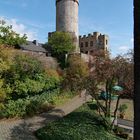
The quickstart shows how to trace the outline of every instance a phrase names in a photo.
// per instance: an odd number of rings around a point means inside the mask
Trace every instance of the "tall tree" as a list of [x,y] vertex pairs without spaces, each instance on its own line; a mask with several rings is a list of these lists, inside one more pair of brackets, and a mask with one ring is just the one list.
[[89,69],[88,66],[83,60],[80,56],[76,55],[71,55],[73,56],[69,56],[68,59],[68,66],[65,70],[65,74],[63,84],[64,87],[71,90],[71,91],[75,91],[80,92],[85,88],[84,85],[85,80],[89,73]]
[[21,35],[12,30],[12,26],[10,26],[6,25],[5,21],[1,20],[0,23],[0,44],[12,46],[16,47],[20,44],[26,43],[26,40],[27,38],[25,34],[23,36],[19,36]]
[[[114,111],[114,117],[116,117],[117,112],[120,98],[123,96],[132,97],[133,93],[133,82],[134,84],[133,77],[133,61],[129,61],[129,59],[122,56],[119,56],[113,59],[111,59],[107,57],[100,57],[100,53],[96,52],[96,54],[94,57],[94,59],[93,64],[90,64],[91,70],[92,70],[88,79],[87,86],[87,90],[92,97],[96,100],[99,107],[102,111],[103,112],[105,117],[110,117],[111,115],[111,104],[112,100],[111,100],[113,95],[116,94],[118,95],[118,99],[117,101],[116,108]],[[105,92],[105,97],[104,102],[105,100],[105,105],[104,105],[101,103],[99,101],[97,97],[97,91],[98,93],[100,88],[104,90]],[[117,85],[116,84],[124,88],[123,92],[116,92],[113,90],[113,86]]]
[[60,63],[60,66],[64,67],[65,63],[65,55],[68,53],[72,52],[75,48],[75,45],[74,47],[72,37],[69,33],[63,32],[54,32],[51,37],[50,37],[48,41],[48,45],[51,46],[52,50],[52,55],[56,57],[57,58],[59,63]]

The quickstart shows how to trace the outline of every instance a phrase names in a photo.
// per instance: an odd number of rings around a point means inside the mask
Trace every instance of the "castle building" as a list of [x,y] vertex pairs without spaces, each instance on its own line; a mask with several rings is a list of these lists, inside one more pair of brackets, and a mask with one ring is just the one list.
[[75,52],[80,52],[79,45],[79,41],[78,24],[78,12],[79,4],[79,0],[56,0],[56,31],[60,31],[67,32],[71,34],[73,38],[73,42],[76,47]]
[[[106,35],[102,35],[101,33],[97,32],[93,32],[93,34],[88,34],[88,36],[84,35],[85,36],[79,36],[78,27],[78,16],[79,0],[56,0],[56,31],[66,32],[71,34],[73,38],[73,42],[76,47],[76,48],[74,51],[74,53],[81,53],[79,52],[86,54],[91,54],[94,50],[99,49],[97,50],[101,49],[105,51],[105,52],[108,51],[108,43],[109,37]],[[48,38],[50,38],[54,32],[49,32],[48,34]]]
[[79,36],[79,42],[80,52],[83,53],[88,54],[92,54],[94,50],[98,49],[97,50],[101,49],[105,51],[106,53],[109,49],[109,42],[108,44],[109,39],[108,35],[102,35],[101,33],[97,32],[93,32],[93,34],[88,34],[88,36],[84,35],[83,36]]

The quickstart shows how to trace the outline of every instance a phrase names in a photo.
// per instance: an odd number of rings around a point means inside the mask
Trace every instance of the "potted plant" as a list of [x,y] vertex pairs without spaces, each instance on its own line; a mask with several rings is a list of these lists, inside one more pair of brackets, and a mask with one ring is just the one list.
[[126,109],[128,108],[126,104],[121,104],[118,109],[118,110],[120,114],[119,113],[120,117],[121,118],[123,119],[125,115]]

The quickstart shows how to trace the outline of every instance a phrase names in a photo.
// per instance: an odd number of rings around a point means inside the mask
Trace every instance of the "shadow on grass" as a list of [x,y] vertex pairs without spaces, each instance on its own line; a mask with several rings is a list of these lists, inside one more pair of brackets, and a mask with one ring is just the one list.
[[98,110],[100,108],[96,105],[98,104],[88,103],[87,102],[88,107],[92,110]]

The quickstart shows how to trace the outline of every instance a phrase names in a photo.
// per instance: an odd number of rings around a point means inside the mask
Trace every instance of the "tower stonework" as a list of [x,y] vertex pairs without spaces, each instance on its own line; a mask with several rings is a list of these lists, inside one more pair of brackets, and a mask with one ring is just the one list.
[[80,52],[79,45],[79,41],[78,24],[78,14],[79,0],[56,0],[56,31],[62,31],[67,32],[71,34],[73,38],[73,41],[76,47],[75,52]]

